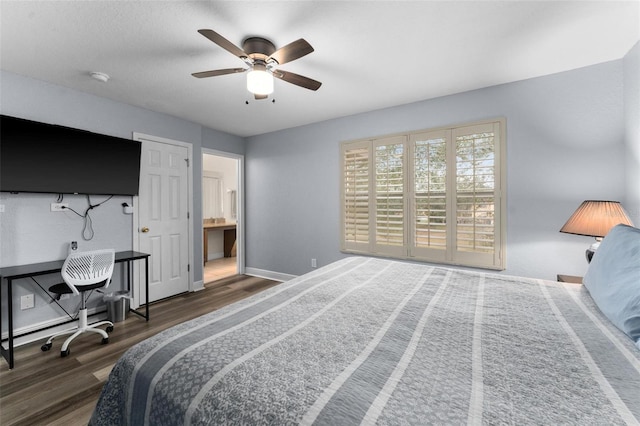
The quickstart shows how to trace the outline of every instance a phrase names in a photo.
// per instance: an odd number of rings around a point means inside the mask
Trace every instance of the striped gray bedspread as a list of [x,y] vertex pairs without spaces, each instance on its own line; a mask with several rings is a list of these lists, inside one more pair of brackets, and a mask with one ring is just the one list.
[[350,257],[221,309],[165,331],[129,349],[113,368],[91,419],[93,425],[193,424],[352,425],[358,424],[407,425],[452,424],[638,424],[640,420],[640,351],[598,311],[584,287],[578,285],[457,270],[369,258]]

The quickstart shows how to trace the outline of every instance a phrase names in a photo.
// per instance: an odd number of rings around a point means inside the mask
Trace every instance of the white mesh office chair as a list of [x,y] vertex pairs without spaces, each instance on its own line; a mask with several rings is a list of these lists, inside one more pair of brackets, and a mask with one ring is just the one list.
[[[78,315],[78,322],[75,327],[52,335],[41,348],[42,351],[47,351],[51,348],[53,339],[60,336],[72,334],[65,341],[61,349],[61,356],[66,357],[70,352],[69,345],[73,339],[84,333],[90,332],[99,334],[103,337],[102,344],[108,343],[108,332],[113,331],[113,323],[109,321],[102,321],[89,325],[87,323],[87,313],[86,302],[84,293],[97,288],[106,288],[110,283],[114,267],[115,253],[113,249],[73,253],[68,256],[62,267],[61,273],[64,283],[57,284],[50,287],[49,291],[58,294],[73,294],[81,296],[81,303]],[[106,332],[96,327],[107,324]]]

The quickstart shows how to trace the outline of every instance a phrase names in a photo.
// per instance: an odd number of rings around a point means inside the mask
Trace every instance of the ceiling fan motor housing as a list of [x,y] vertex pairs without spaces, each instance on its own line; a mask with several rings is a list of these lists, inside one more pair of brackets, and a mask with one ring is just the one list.
[[246,39],[245,39],[242,46],[244,51],[249,55],[252,59],[257,60],[265,61],[268,57],[276,51],[275,45],[268,40],[260,37],[251,37]]

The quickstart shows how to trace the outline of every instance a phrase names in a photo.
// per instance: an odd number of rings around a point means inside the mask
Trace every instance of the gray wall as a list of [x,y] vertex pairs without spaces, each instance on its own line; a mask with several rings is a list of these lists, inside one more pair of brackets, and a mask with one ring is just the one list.
[[248,138],[246,150],[247,267],[297,275],[310,271],[310,258],[317,258],[319,267],[344,256],[339,250],[339,145],[341,141],[479,120],[496,117],[507,117],[507,183],[508,191],[507,274],[554,279],[557,273],[583,275],[587,266],[583,252],[592,242],[591,238],[558,233],[559,229],[584,199],[613,199],[625,202],[625,154],[623,98],[623,61],[619,60],[572,71],[338,119]]
[[638,42],[624,58],[624,98],[625,132],[626,185],[625,189],[627,198],[625,206],[632,220],[636,226],[640,226],[640,42]]
[[[316,258],[320,266],[345,256],[339,252],[339,141],[498,117],[507,118],[508,182],[508,256],[506,273],[553,279],[557,273],[582,275],[587,268],[582,253],[591,242],[590,238],[559,234],[558,230],[582,200],[592,197],[621,200],[638,225],[640,221],[640,105],[640,48],[637,43],[625,59],[564,73],[352,116],[259,136],[244,140],[188,121],[1,71],[0,78],[0,113],[54,124],[59,124],[130,139],[133,131],[182,141],[193,144],[194,220],[194,259],[201,259],[201,147],[245,155],[247,267],[298,275],[310,270],[310,258]],[[50,213],[51,194],[15,195],[0,193],[6,212],[0,214],[0,265],[36,262],[63,258],[71,238],[96,248],[108,245],[121,250],[132,248],[131,217],[122,213],[120,197],[93,211],[96,236],[89,244],[81,241],[81,222],[67,213]],[[35,310],[18,311],[17,327],[60,314],[40,300]],[[64,200],[81,209],[85,202],[82,197],[70,196]],[[195,281],[202,280],[201,262],[193,262]],[[31,283],[17,293],[31,292]]]
[[[193,144],[194,238],[194,281],[201,281],[203,276],[202,263],[197,260],[202,258],[201,171],[201,146],[244,155],[244,142],[242,138],[207,128],[185,120],[151,111],[7,72],[0,71],[0,113],[47,123],[57,124],[109,135],[130,139],[135,132],[186,142]],[[61,259],[66,256],[68,241],[77,240],[85,249],[113,247],[117,250],[132,249],[132,216],[124,214],[121,205],[123,201],[130,201],[132,197],[117,197],[91,212],[95,234],[93,240],[84,243],[81,236],[82,220],[71,213],[51,213],[49,204],[56,201],[54,194],[16,194],[0,193],[0,203],[5,205],[5,213],[0,213],[0,265],[5,266]],[[59,316],[60,312],[36,292],[36,309],[20,311],[19,304],[14,305],[17,327]],[[83,196],[65,196],[65,201],[78,211],[87,207]],[[17,295],[33,292],[33,283],[19,282]],[[58,281],[59,277],[45,277],[41,280],[45,286]],[[114,288],[120,288],[118,274],[114,274]],[[94,196],[92,202],[105,198]],[[3,296],[3,305],[8,300]]]

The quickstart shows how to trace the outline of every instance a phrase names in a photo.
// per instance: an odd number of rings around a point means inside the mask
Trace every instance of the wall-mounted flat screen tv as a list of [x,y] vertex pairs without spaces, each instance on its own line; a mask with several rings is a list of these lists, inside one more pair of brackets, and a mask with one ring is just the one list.
[[25,192],[69,194],[122,195],[138,195],[141,147],[140,142],[121,138],[98,134],[87,131],[0,115],[0,192]]

